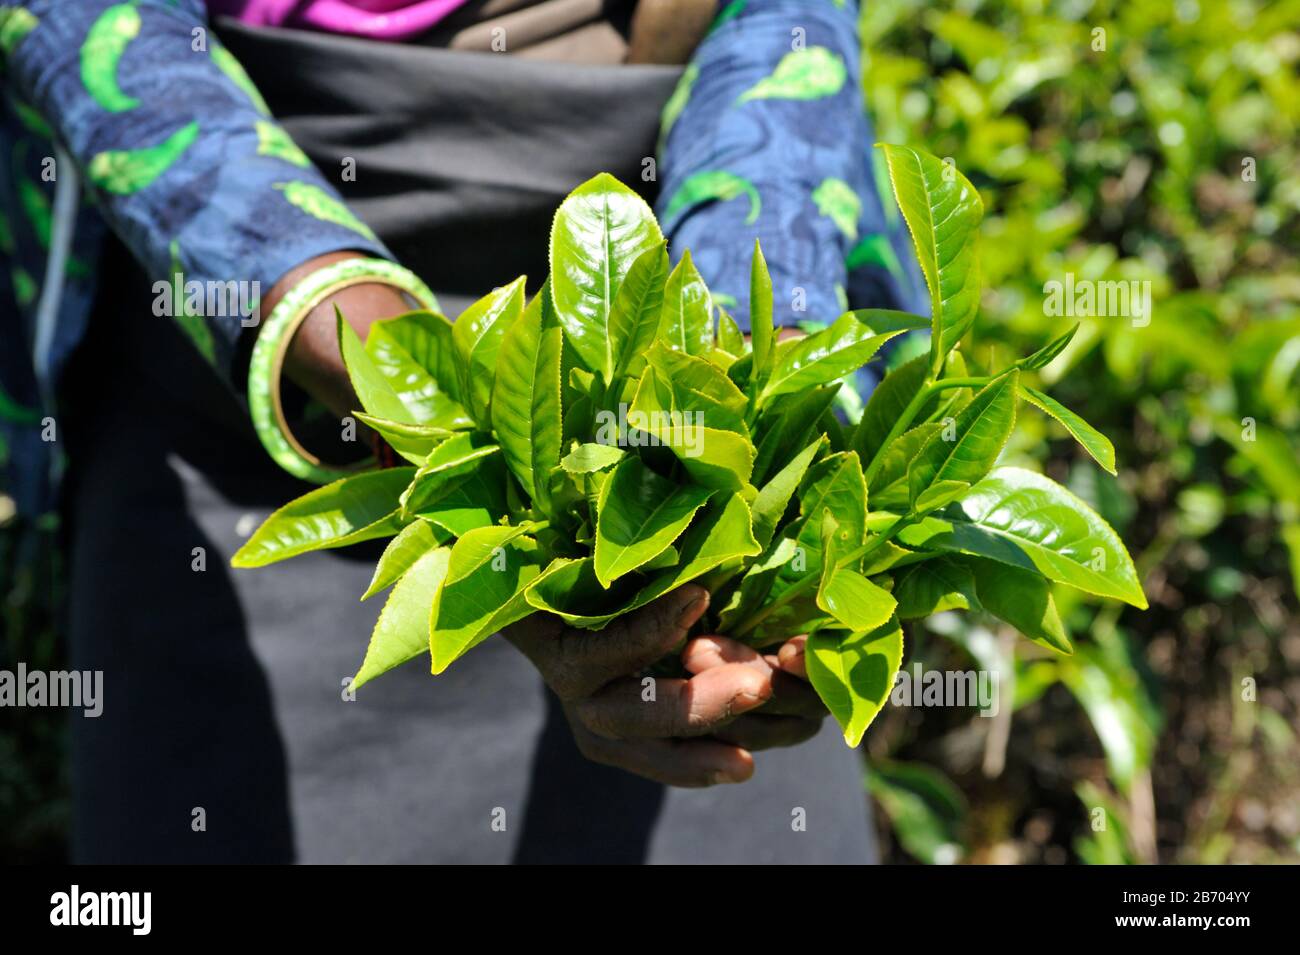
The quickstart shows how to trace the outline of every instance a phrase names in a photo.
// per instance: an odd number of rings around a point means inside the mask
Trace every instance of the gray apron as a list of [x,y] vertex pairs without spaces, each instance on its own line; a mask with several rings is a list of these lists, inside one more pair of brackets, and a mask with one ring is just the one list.
[[[171,324],[146,318],[149,284],[118,249],[85,347],[68,377],[71,641],[74,666],[105,670],[105,714],[73,723],[74,857],[81,861],[524,862],[864,862],[873,851],[859,762],[831,725],[802,747],[758,753],[756,778],[741,786],[675,791],[585,760],[576,750],[557,705],[523,657],[499,638],[488,641],[436,679],[412,662],[346,699],[342,681],[356,670],[382,598],[359,604],[379,549],[376,545],[311,555],[259,571],[230,571],[228,558],[268,512],[307,488],[277,470],[261,451],[244,413]],[[543,280],[550,218],[567,191],[600,170],[641,186],[642,159],[653,153],[659,113],[679,74],[677,67],[581,66],[224,24],[223,35],[295,139],[327,174],[354,159],[356,179],[339,181],[346,198],[403,262],[423,276],[453,316],[465,302],[522,273]]]

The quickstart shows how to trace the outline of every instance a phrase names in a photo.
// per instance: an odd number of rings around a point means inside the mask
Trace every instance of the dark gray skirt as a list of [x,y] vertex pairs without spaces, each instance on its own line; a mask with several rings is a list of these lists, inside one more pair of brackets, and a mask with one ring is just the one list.
[[[121,249],[114,249],[89,339],[68,376],[65,420],[71,468],[67,491],[73,664],[105,671],[104,715],[74,722],[75,858],[80,861],[527,862],[866,862],[873,850],[858,758],[843,746],[833,725],[801,747],[758,754],[756,777],[745,785],[676,791],[588,762],[577,753],[559,709],[525,659],[499,638],[490,640],[436,679],[416,662],[391,673],[347,701],[342,681],[356,670],[382,599],[360,604],[378,547],[311,555],[259,571],[231,571],[228,557],[271,510],[308,488],[278,471],[261,450],[241,408],[171,324],[149,316],[150,290]],[[354,159],[356,180],[340,182],[346,197],[397,254],[438,292],[447,311],[520,274],[544,278],[550,216],[568,190],[602,169],[652,191],[640,174],[654,147],[659,112],[678,76],[677,68],[572,66],[284,31],[256,31],[227,26],[224,35],[297,141],[327,173]]]

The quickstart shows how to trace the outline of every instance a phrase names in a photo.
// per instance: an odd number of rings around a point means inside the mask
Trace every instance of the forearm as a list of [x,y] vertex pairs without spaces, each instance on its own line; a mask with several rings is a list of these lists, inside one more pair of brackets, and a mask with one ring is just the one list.
[[[363,340],[372,322],[399,315],[411,309],[402,291],[390,286],[376,283],[347,287],[316,305],[294,334],[285,357],[284,375],[340,417],[360,407],[351,385],[339,351],[335,306]],[[358,257],[360,252],[336,252],[317,257],[293,269],[280,280],[264,300],[264,308],[268,314],[292,287],[315,270],[344,259]]]
[[[318,257],[343,250],[386,258],[388,253],[370,230],[350,213],[331,185],[275,123],[246,75],[207,27],[199,0],[140,0],[133,4],[99,0],[25,0],[26,27],[6,42],[7,86],[45,119],[113,232],[125,243],[152,278],[173,280],[183,288],[239,288],[238,302],[256,306],[238,311],[202,307],[185,317],[202,321],[212,342],[211,357],[218,371],[236,385],[242,380],[241,343],[269,315],[270,291],[283,287],[290,273]],[[349,289],[348,302],[365,296]]]

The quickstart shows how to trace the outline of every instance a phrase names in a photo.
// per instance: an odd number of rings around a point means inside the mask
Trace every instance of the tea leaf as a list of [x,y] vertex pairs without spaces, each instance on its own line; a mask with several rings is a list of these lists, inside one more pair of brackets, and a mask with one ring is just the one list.
[[584,474],[600,471],[617,463],[624,457],[626,452],[620,448],[597,443],[586,443],[576,447],[561,460],[561,466],[571,474]]
[[733,317],[720,307],[718,325],[717,344],[720,349],[734,356],[739,357],[747,352],[748,346],[744,335]]
[[[709,488],[731,491],[741,491],[748,487],[756,452],[747,436],[739,431],[702,425],[698,421],[714,419],[706,417],[708,408],[713,408],[724,426],[736,426],[723,401],[700,390],[673,391],[678,381],[666,378],[656,368],[653,360],[640,381],[629,415],[639,430],[659,444],[668,447],[683,465],[694,481]],[[700,410],[689,410],[692,417],[685,417],[682,409],[674,409],[674,394],[681,394]],[[689,359],[720,375],[715,367],[700,359]]]
[[671,403],[662,409],[698,416],[695,420],[710,428],[729,430],[745,435],[749,433],[744,419],[747,399],[724,372],[706,360],[674,350],[657,341],[647,356],[648,365],[659,373],[659,380],[666,384]]
[[750,302],[750,324],[752,363],[749,393],[756,396],[771,370],[776,348],[776,334],[773,322],[773,295],[770,274],[757,239],[751,262]]
[[987,558],[1039,573],[1047,578],[1098,595],[1118,599],[1144,610],[1148,606],[1131,559],[1114,530],[1082,500],[1044,476],[1015,467],[1000,467],[973,487],[947,521],[932,520],[901,532],[898,539],[906,545],[954,551]]
[[850,447],[858,453],[862,459],[868,461],[877,453],[890,431],[905,409],[924,385],[928,369],[928,357],[919,356],[897,368],[885,377],[873,391],[850,441]]
[[899,576],[893,594],[898,603],[897,615],[900,620],[915,619],[954,609],[978,609],[980,605],[976,590],[975,579],[969,567],[951,558],[940,556],[916,564],[903,570]]
[[493,426],[507,464],[527,494],[545,511],[549,507],[548,476],[559,464],[562,422],[560,367],[561,363],[562,333],[558,327],[543,328],[539,297],[522,312],[506,334],[499,352],[491,410]]
[[814,458],[825,442],[824,437],[819,436],[759,490],[753,506],[753,529],[755,538],[764,548],[769,544],[782,517]]
[[687,251],[669,276],[663,297],[662,318],[658,335],[670,348],[692,355],[704,355],[713,349],[712,304],[709,292]]
[[800,547],[794,538],[783,537],[778,539],[764,551],[760,559],[748,567],[731,599],[723,609],[719,617],[718,631],[725,634],[731,632],[744,620],[756,611],[770,594],[777,579],[779,571],[794,558]]
[[515,541],[529,531],[531,524],[510,527],[488,527],[471,530],[457,540],[451,550],[445,578],[434,599],[428,621],[428,640],[433,674],[439,674],[464,653],[492,634],[532,613],[523,596],[524,590],[542,572],[535,553],[517,546]]
[[958,500],[968,492],[970,485],[967,481],[943,480],[934,483],[919,495],[913,505],[914,513],[921,514],[941,509],[954,501]]
[[559,616],[567,625],[589,629],[599,629],[615,618],[636,609],[636,590],[632,578],[628,577],[607,588],[596,577],[593,557],[584,557],[579,559],[557,558],[547,569],[547,573],[526,589],[524,597],[530,606]]
[[1015,364],[1022,369],[1036,370],[1044,367],[1056,358],[1069,344],[1079,329],[1077,322],[1070,330],[1054,339],[1042,348],[1025,358],[1018,360]]
[[665,285],[668,281],[669,260],[664,245],[643,252],[631,266],[613,303],[609,323],[609,333],[613,366],[612,380],[616,381],[622,377],[639,375],[644,365],[644,354],[653,343],[659,330],[664,309]]
[[1087,452],[1095,460],[1110,474],[1116,475],[1114,447],[1108,439],[1081,417],[1045,393],[1026,386],[1021,386],[1021,394],[1028,402],[1046,413],[1064,426]]
[[1047,581],[1038,573],[979,558],[969,558],[965,562],[973,572],[979,602],[985,610],[1008,623],[1031,640],[1058,653],[1071,654],[1073,648],[1058,613]]
[[490,455],[481,459],[469,470],[447,479],[436,494],[411,511],[414,515],[434,525],[451,537],[462,536],[470,530],[499,523],[511,512],[506,493],[507,483],[506,468],[500,455]]
[[728,561],[760,554],[762,550],[752,531],[753,520],[750,509],[741,495],[733,494],[728,496],[719,495],[712,498],[704,510],[676,542],[679,558],[671,573],[656,578],[639,594],[638,599],[648,602],[694,579]]
[[870,308],[853,310],[850,314],[877,334],[883,334],[891,332],[910,331],[929,327],[930,319],[905,312],[886,309]]
[[412,407],[397,393],[387,375],[382,372],[353,329],[335,306],[336,326],[341,355],[354,389],[363,406],[374,418],[405,424],[422,424],[419,406]]
[[760,402],[778,395],[803,391],[838,379],[864,365],[897,332],[880,335],[873,334],[869,328],[856,320],[851,313],[845,313],[829,328],[793,341],[790,347],[782,352],[760,394]]
[[920,425],[905,432],[893,441],[885,452],[881,466],[872,478],[869,489],[873,506],[879,510],[906,509],[910,499],[907,481],[907,472],[911,462],[930,438],[941,430],[943,425],[937,421]]
[[931,155],[905,146],[882,145],[897,200],[912,235],[921,267],[931,294],[932,340],[930,369],[937,373],[943,360],[973,323],[978,308],[980,291],[976,247],[977,228],[983,215],[982,202],[976,190],[956,168]]
[[500,447],[492,442],[490,436],[480,432],[460,432],[435,447],[423,464],[415,473],[400,498],[401,507],[409,513],[420,513],[438,500],[458,483],[456,479],[470,472],[485,458],[500,452]]
[[447,572],[452,548],[440,547],[421,552],[406,570],[386,602],[373,631],[361,667],[351,682],[351,689],[356,689],[378,676],[428,651],[429,615]]
[[839,544],[855,546],[856,542],[847,537],[839,538],[838,523],[830,513],[825,513],[821,528],[823,549],[822,567],[816,600],[817,606],[849,630],[860,631],[872,630],[889,620],[897,605],[891,594],[851,568],[836,566],[841,553]]
[[[415,563],[428,552],[437,548],[448,539],[433,526],[424,520],[415,520],[404,528],[387,545],[377,564],[370,583],[360,599],[364,601],[402,578]],[[419,650],[425,649],[426,639],[424,621],[420,621]]]
[[817,631],[810,635],[806,649],[806,665],[810,681],[839,724],[849,745],[856,746],[870,724],[883,707],[891,691],[902,661],[903,633],[897,619],[892,619],[871,632],[845,634],[841,631]]
[[556,313],[569,341],[588,369],[600,373],[607,382],[612,380],[613,367],[609,327],[610,313],[628,270],[640,255],[663,244],[664,238],[650,208],[639,195],[609,175],[603,173],[591,179],[570,194],[557,211],[551,232],[550,251],[552,296]]
[[775,470],[783,468],[794,456],[796,448],[803,448],[813,436],[818,424],[833,405],[839,386],[834,385],[823,388],[814,389],[800,395],[795,395],[767,409],[759,421],[767,429],[760,442],[754,468],[754,480],[759,483]]
[[599,503],[594,554],[596,577],[605,588],[615,580],[649,561],[677,539],[712,492],[708,489],[692,485],[680,486],[656,474],[635,457],[627,457],[619,464],[602,490]]
[[394,326],[384,321],[370,325],[364,349],[415,422],[450,430],[472,427],[473,422],[462,406],[449,395],[432,373],[413,357],[393,333]]
[[806,563],[810,573],[820,569],[822,558],[822,526],[828,513],[835,520],[845,547],[850,550],[862,544],[865,538],[865,527],[867,492],[859,460],[853,452],[841,452],[829,456],[812,467],[806,477],[800,493],[800,512],[804,522],[796,537],[807,555]]
[[361,412],[353,412],[357,419],[383,436],[389,445],[396,451],[413,464],[422,464],[434,447],[453,434],[450,430],[429,425],[413,424],[380,418]]
[[460,377],[453,338],[453,325],[443,315],[421,310],[411,312],[372,324],[371,329],[381,327],[426,371],[433,377],[442,391],[463,408],[464,401],[460,388]]
[[956,481],[972,484],[984,477],[994,465],[1014,426],[1018,372],[1013,371],[986,385],[955,418],[950,427],[942,427],[929,438],[908,467],[908,479],[911,503],[913,507],[924,492],[939,482]]
[[634,589],[632,577],[626,577],[606,589],[597,578],[592,558],[557,560],[555,573],[539,579],[527,592],[527,600],[533,607],[560,615],[569,625],[592,629],[602,627],[612,619],[651,603],[659,597],[731,560],[759,554],[760,548],[749,532],[750,519],[748,509],[740,495],[732,495],[721,501],[711,501],[701,516],[677,542],[678,560],[676,565],[659,574],[639,589]]
[[314,550],[338,547],[396,533],[407,522],[398,516],[398,498],[415,473],[415,468],[402,467],[359,473],[313,490],[273,512],[231,559],[232,567],[259,567]]
[[460,378],[459,389],[465,406],[476,423],[485,428],[491,426],[490,405],[495,378],[498,353],[507,330],[517,321],[524,307],[524,277],[495,290],[468,307],[453,326],[452,337],[458,360],[457,367]]

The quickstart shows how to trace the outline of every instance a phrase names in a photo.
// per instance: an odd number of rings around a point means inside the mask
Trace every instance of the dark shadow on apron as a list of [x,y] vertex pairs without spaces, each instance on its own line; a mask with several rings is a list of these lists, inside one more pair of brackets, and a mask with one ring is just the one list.
[[[557,698],[547,691],[545,721],[531,769],[524,827],[512,862],[516,864],[640,864],[648,859],[650,839],[664,802],[665,787],[619,769],[592,764],[579,751]],[[609,813],[610,806],[620,807],[617,813]],[[581,778],[581,787],[572,783]]]

